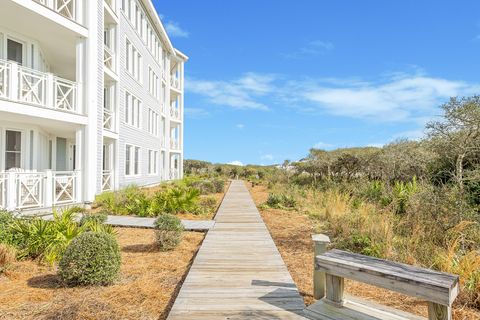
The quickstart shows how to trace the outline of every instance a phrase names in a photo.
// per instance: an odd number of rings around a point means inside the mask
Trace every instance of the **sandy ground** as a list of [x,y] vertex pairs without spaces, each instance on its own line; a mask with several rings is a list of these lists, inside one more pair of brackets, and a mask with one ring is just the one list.
[[185,232],[183,240],[175,250],[168,252],[158,252],[154,246],[154,230],[117,228],[117,236],[122,252],[122,260],[121,279],[112,286],[104,287],[90,287],[68,288],[62,285],[53,268],[30,261],[23,261],[15,263],[4,275],[0,275],[0,319],[165,319],[180,288],[181,284],[204,237],[203,233]]
[[[314,233],[314,222],[306,216],[294,211],[289,211],[273,209],[259,210],[295,282],[307,305],[311,304],[315,301],[312,296],[313,290],[312,282],[313,266],[313,243],[310,236]],[[350,281],[346,281],[346,291],[350,294],[365,298],[386,305],[423,316],[427,317],[427,308],[425,302],[390,291],[360,283]],[[459,320],[476,320],[480,319],[480,312],[470,309],[466,309],[461,306],[456,305],[454,308],[454,319]],[[262,186],[256,186],[250,190],[255,202],[258,206],[266,201],[268,197],[268,190]]]

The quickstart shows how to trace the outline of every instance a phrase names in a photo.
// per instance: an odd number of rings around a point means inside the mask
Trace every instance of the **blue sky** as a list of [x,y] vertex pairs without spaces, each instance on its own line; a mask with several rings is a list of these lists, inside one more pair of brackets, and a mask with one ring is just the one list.
[[476,0],[399,0],[395,1],[375,0],[303,0],[295,1],[273,0],[170,0],[154,1],[174,45],[191,57],[186,66],[185,129],[185,158],[227,163],[260,164],[279,163],[286,159],[296,160],[306,155],[311,147],[330,149],[354,146],[381,145],[402,137],[418,139],[426,122],[439,114],[438,106],[452,96],[480,94],[480,1]]

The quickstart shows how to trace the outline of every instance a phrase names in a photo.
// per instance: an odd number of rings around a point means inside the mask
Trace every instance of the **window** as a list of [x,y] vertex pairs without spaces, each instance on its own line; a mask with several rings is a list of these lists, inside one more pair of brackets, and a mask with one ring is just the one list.
[[158,101],[160,97],[159,98],[160,93],[159,90],[160,82],[159,78],[154,71],[150,68],[149,69],[149,91]]
[[132,146],[130,145],[126,145],[125,163],[125,175],[127,176],[131,175],[131,154]]
[[125,174],[126,176],[135,175],[139,175],[140,171],[139,172],[140,151],[140,147],[133,146],[128,144],[126,145],[125,162]]
[[157,113],[151,109],[149,109],[148,116],[148,132],[153,135],[157,136],[158,134],[158,123],[159,117],[158,113]]
[[137,175],[139,174],[139,165],[140,149],[139,147],[135,147],[134,150],[135,154],[134,155],[134,174]]
[[157,174],[157,170],[158,164],[157,166],[158,160],[158,151],[151,150],[150,149],[148,153],[149,157],[148,168],[148,173],[151,174]]
[[128,92],[126,92],[125,95],[125,123],[135,127],[140,128],[141,120],[141,104],[140,100]]
[[21,142],[22,134],[20,131],[16,131],[6,130],[5,159],[5,170],[8,170],[12,168],[21,168],[21,148],[22,140]]
[[14,61],[18,63],[20,65],[22,65],[23,61],[23,44],[13,40],[9,39],[7,41],[7,60]]
[[126,39],[125,56],[126,56],[125,63],[125,67],[128,72],[138,81],[141,82],[142,57],[138,51],[132,44],[128,39]]

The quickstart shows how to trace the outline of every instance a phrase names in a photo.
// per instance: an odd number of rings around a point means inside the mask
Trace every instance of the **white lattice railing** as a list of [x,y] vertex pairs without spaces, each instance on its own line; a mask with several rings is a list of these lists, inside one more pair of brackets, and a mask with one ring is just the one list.
[[169,174],[169,178],[172,180],[180,179],[179,172],[179,170],[174,168],[171,168]]
[[78,0],[34,0],[34,1],[43,5],[56,12],[69,19],[76,21],[76,1]]
[[77,87],[76,83],[68,80],[62,79],[54,76],[55,100],[55,109],[58,109],[71,112],[74,112],[76,108]]
[[178,90],[180,90],[180,83],[179,79],[175,76],[171,76],[170,82],[171,86],[172,87]]
[[179,108],[176,108],[176,107],[172,105],[170,108],[170,114],[171,118],[173,118],[179,120],[180,118],[180,112]]
[[113,189],[113,175],[111,171],[109,170],[105,170],[103,171],[102,180],[102,191],[109,191]]
[[46,106],[47,104],[46,96],[47,74],[42,72],[27,68],[23,67],[18,67],[19,87],[19,97],[18,97],[20,101],[41,106]]
[[179,150],[180,148],[180,144],[179,140],[175,139],[171,139],[170,142],[170,148],[174,150]]
[[4,173],[0,173],[0,209],[6,209],[7,189],[8,175]]
[[114,71],[114,54],[112,50],[106,46],[104,44],[104,63],[105,67],[106,67],[112,71]]
[[75,172],[69,171],[64,172],[53,172],[52,179],[53,177],[53,205],[72,203],[74,203],[76,199],[76,179],[77,177]]
[[19,209],[34,208],[38,208],[43,206],[44,196],[44,187],[45,173],[15,173],[16,177],[15,181],[16,183],[16,208]]
[[22,169],[11,169],[15,171],[4,172],[0,173],[0,208],[4,208],[8,210],[17,210],[30,209],[77,203],[79,199],[77,195],[77,189],[80,188],[78,171],[69,171],[61,172],[57,171],[35,172],[27,172]]
[[11,71],[10,64],[5,61],[0,60],[0,97],[5,98],[9,96],[9,83],[10,75]]
[[103,113],[103,128],[109,130],[113,130],[114,128],[114,116],[112,112],[112,111],[109,110],[104,108]]
[[75,113],[79,112],[77,97],[77,83],[72,81],[57,77],[52,74],[42,72],[21,66],[13,62],[0,60],[0,99],[5,99],[33,105],[46,108]]

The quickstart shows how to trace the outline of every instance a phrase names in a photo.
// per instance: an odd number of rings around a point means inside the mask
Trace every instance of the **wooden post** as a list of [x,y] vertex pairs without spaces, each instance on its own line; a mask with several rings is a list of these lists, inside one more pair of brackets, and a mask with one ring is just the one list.
[[327,246],[330,242],[330,240],[328,236],[321,234],[315,234],[317,235],[312,235],[312,239],[314,243],[314,259],[313,264],[314,262],[313,286],[313,294],[314,298],[318,300],[323,298],[325,295],[325,273],[322,271],[316,270],[315,265],[315,257],[322,254],[326,252]]
[[335,276],[326,273],[326,297],[325,301],[335,306],[340,307],[344,305],[343,295],[344,289],[344,278]]
[[451,307],[434,303],[432,302],[428,302],[428,319],[431,320],[451,320]]

